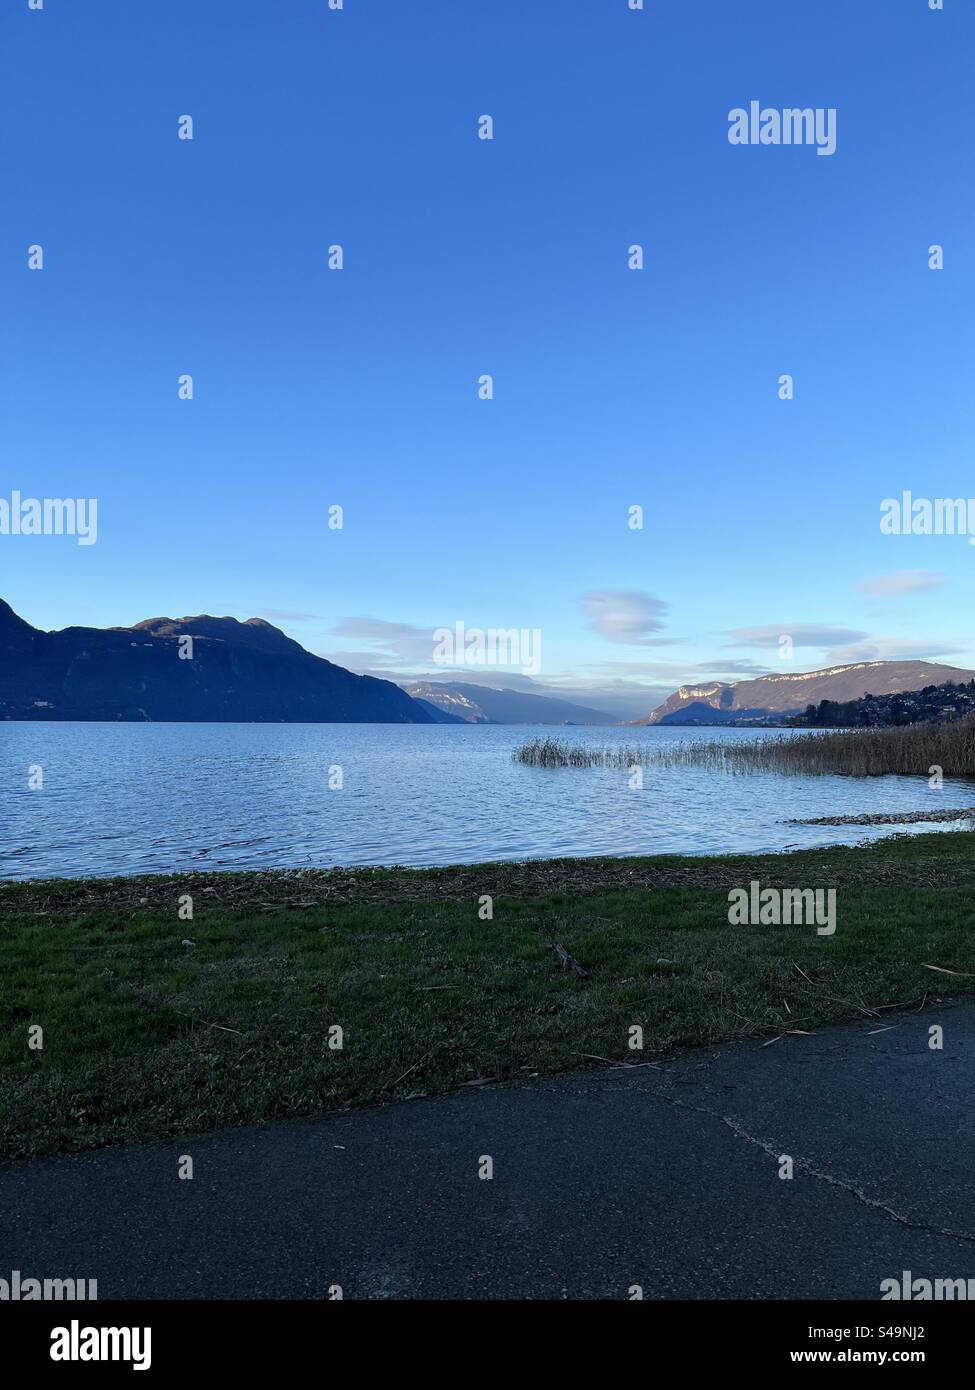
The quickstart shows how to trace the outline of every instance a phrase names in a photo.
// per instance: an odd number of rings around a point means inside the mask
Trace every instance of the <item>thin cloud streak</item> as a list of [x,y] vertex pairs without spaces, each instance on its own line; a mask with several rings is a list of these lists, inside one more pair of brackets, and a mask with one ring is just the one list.
[[855,586],[858,592],[878,597],[897,597],[928,592],[943,586],[945,582],[945,575],[939,572],[916,570],[895,572],[864,579]]

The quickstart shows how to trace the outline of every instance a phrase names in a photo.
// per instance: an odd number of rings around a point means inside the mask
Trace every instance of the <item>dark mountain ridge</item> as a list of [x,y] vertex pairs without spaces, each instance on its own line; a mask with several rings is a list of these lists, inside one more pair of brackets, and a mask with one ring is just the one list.
[[153,618],[128,627],[103,629],[75,627],[49,632],[33,628],[0,599],[0,720],[43,720],[218,722],[347,722],[434,723],[433,716],[392,682],[354,674],[312,653],[262,619],[239,620],[205,615],[177,619]]

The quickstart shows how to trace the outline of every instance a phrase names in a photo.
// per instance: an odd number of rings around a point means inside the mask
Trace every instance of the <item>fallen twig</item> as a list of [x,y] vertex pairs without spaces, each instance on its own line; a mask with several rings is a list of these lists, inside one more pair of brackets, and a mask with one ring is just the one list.
[[240,1030],[209,1022],[209,1021],[198,1019],[180,1010],[173,1010],[177,1013],[195,1023],[208,1027],[230,1032],[243,1036],[243,1030]]
[[620,1062],[616,1062],[596,1054],[578,1054],[579,1056],[595,1060],[599,1060],[606,1063],[613,1069],[633,1069],[643,1067],[654,1069],[663,1070],[661,1066],[647,1062],[642,1063]]
[[403,1080],[432,1056],[436,1049],[434,1048],[410,1067],[399,1077],[392,1083],[391,1089],[399,1084]]
[[562,961],[564,967],[572,968],[580,977],[587,978],[591,975],[591,971],[582,965],[570,954],[566,950],[561,943],[557,942],[550,943],[551,948],[555,951]]

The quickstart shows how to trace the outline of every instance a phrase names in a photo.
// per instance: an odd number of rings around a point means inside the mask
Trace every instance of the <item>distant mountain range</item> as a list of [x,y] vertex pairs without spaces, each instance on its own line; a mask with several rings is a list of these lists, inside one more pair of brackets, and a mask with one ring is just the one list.
[[[256,618],[244,622],[205,615],[178,619],[154,618],[129,627],[103,629],[72,627],[50,633],[34,629],[0,599],[0,720],[45,720],[435,723],[434,716],[392,682],[358,675],[310,653],[271,624]],[[192,637],[192,658],[180,658],[181,638]]]
[[734,683],[714,683],[681,687],[649,715],[633,724],[701,725],[781,723],[823,700],[844,703],[869,695],[891,695],[947,683],[966,684],[975,672],[924,661],[873,661],[823,669],[806,673],[777,673]]
[[[31,626],[0,599],[0,720],[323,722],[618,725],[609,713],[558,698],[455,681],[413,681],[401,688],[393,682],[354,673],[312,653],[264,620],[208,616],[150,619],[128,627],[101,629],[74,626],[47,633]],[[637,724],[780,724],[825,701],[842,706],[868,695],[881,697],[971,681],[975,672],[924,661],[874,661],[803,673],[773,674],[746,681],[683,686]]]
[[598,725],[618,724],[618,720],[608,713],[556,698],[536,695],[508,689],[498,689],[461,682],[416,681],[404,683],[403,689],[414,699],[448,717],[447,722],[510,724],[558,724]]

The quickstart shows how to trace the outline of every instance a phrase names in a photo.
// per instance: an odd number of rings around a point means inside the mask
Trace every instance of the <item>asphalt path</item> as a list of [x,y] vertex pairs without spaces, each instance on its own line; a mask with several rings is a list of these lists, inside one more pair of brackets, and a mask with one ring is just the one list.
[[[940,1009],[883,1016],[762,1045],[751,1041],[687,1051],[651,1066],[603,1069],[503,1086],[487,1086],[381,1108],[226,1131],[187,1141],[20,1162],[0,1168],[0,1276],[97,1279],[99,1298],[327,1298],[340,1288],[345,1299],[627,1299],[636,1286],[646,1299],[878,1299],[887,1278],[975,1278],[975,1003],[961,1002]],[[929,1028],[943,1026],[944,1048],[931,1049]],[[193,1159],[193,1178],[178,1177],[182,1155]]]

